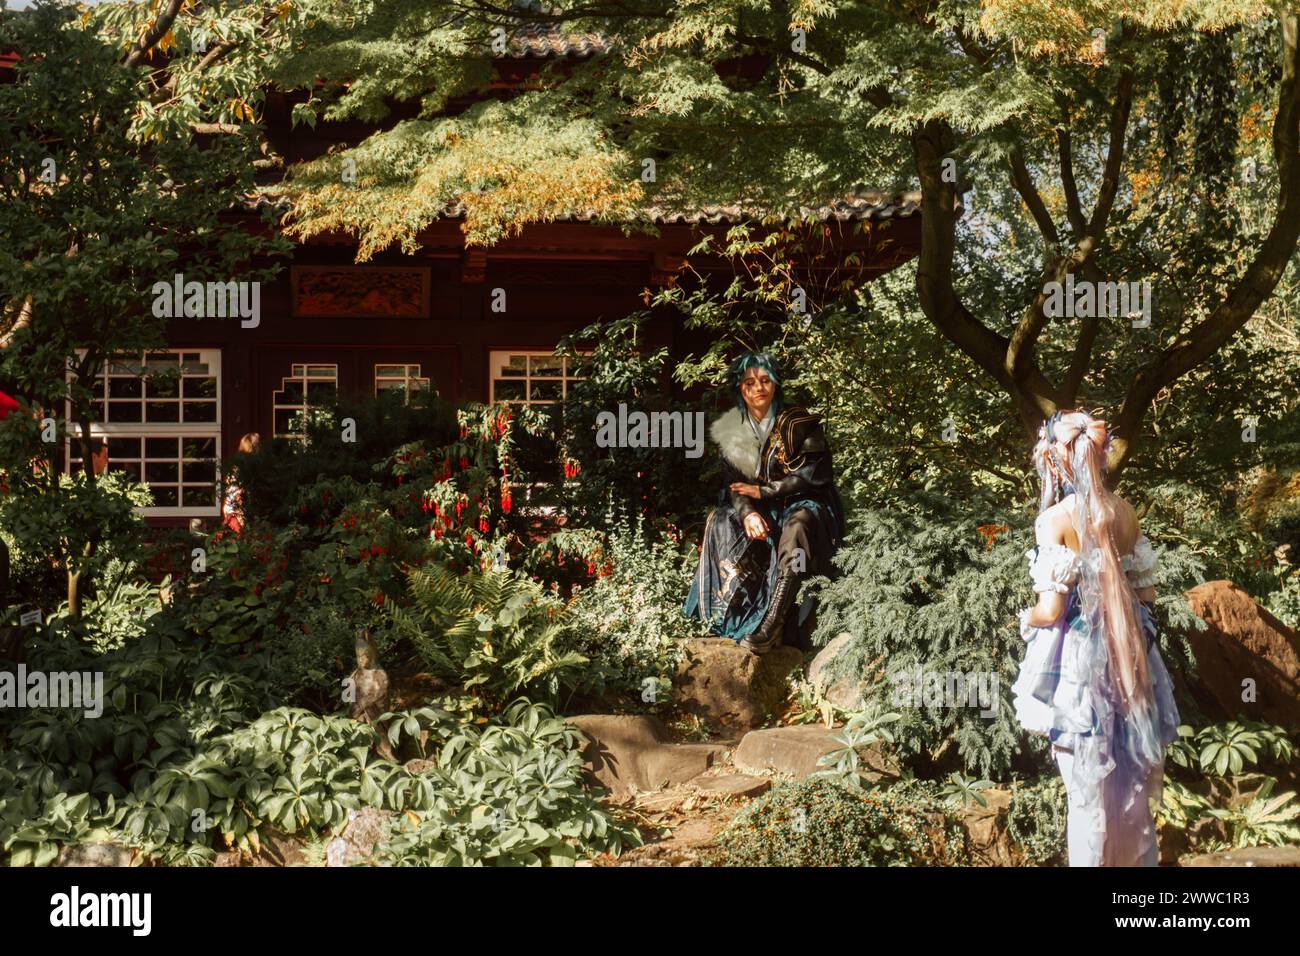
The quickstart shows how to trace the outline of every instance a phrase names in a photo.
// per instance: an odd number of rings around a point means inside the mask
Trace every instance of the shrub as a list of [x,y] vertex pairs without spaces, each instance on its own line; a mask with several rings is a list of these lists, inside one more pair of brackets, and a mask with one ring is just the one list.
[[429,735],[437,765],[416,780],[429,788],[428,795],[412,813],[400,815],[389,824],[389,840],[377,851],[375,862],[388,865],[460,866],[574,865],[578,856],[603,851],[618,852],[641,841],[636,830],[616,823],[582,788],[581,733],[544,707],[519,699],[503,712],[498,723],[479,730],[473,724],[445,725]]
[[1058,774],[1044,776],[1029,784],[1014,783],[1007,818],[1008,832],[1012,840],[1024,852],[1026,862],[1037,865],[1055,865],[1064,863],[1067,854],[1066,827],[1068,805],[1064,782]]
[[[64,634],[46,635],[33,644],[31,667],[49,670],[103,670],[105,702],[102,717],[88,721],[80,711],[48,708],[0,711],[0,864],[49,865],[64,844],[98,840],[120,843],[174,865],[209,863],[218,848],[257,851],[269,829],[310,834],[340,828],[349,809],[370,805],[423,816],[420,853],[430,854],[434,830],[460,849],[464,833],[475,831],[473,851],[457,849],[459,862],[483,859],[564,862],[580,851],[616,849],[638,838],[613,822],[582,790],[577,733],[540,706],[522,702],[509,709],[500,723],[485,723],[437,706],[383,716],[381,727],[278,705],[253,664],[179,643],[156,615],[145,638],[95,658]],[[437,766],[419,775],[374,756],[381,730],[397,745],[404,733],[427,731]],[[504,826],[482,828],[482,807]],[[424,862],[454,862],[450,855]]]
[[536,583],[511,571],[468,571],[458,574],[440,563],[409,569],[406,576],[410,607],[394,605],[389,612],[395,636],[409,641],[434,672],[460,685],[491,707],[498,707],[523,691],[553,701],[560,690],[561,682],[587,661],[583,656],[563,648],[562,603],[546,594]]
[[[998,676],[996,714],[990,719],[982,715],[982,706],[902,707],[903,719],[891,727],[901,757],[996,779],[1009,773],[1025,746],[1046,766],[1046,746],[1027,737],[1013,717],[1009,692],[1025,649],[1017,628],[1017,613],[1033,599],[1024,553],[1034,542],[1029,513],[954,513],[948,501],[920,493],[886,510],[858,511],[848,539],[835,558],[841,577],[813,584],[820,596],[814,643],[823,644],[845,631],[853,637],[832,664],[833,675],[868,674],[865,704],[883,709],[898,708],[892,677],[920,670],[945,674],[991,673]],[[1181,594],[1199,575],[1200,565],[1185,549],[1162,549],[1158,585],[1158,608],[1164,621],[1190,628],[1196,622]],[[1162,650],[1171,665],[1189,666],[1190,650],[1184,640],[1164,634]]]
[[693,548],[685,548],[669,534],[653,535],[642,516],[629,520],[625,514],[609,515],[603,554],[608,561],[607,572],[597,577],[591,586],[579,589],[569,607],[568,626],[577,650],[591,661],[581,672],[578,689],[588,693],[640,693],[650,679],[661,687],[672,679],[684,640],[708,635],[708,623],[684,617],[681,608],[697,559]]
[[905,790],[859,790],[828,778],[812,778],[802,783],[782,785],[752,803],[739,813],[718,840],[728,866],[892,866],[947,865],[963,860],[966,840],[959,822],[938,802]]

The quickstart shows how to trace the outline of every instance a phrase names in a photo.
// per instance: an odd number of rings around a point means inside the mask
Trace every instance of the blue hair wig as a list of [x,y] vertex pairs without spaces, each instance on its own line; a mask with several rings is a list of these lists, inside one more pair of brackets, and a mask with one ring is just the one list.
[[783,404],[782,376],[777,361],[769,352],[744,352],[731,365],[729,371],[729,380],[734,402],[737,408],[744,411],[746,407],[741,391],[740,384],[749,369],[758,369],[765,371],[775,386],[775,392],[773,402],[773,410],[779,411]]

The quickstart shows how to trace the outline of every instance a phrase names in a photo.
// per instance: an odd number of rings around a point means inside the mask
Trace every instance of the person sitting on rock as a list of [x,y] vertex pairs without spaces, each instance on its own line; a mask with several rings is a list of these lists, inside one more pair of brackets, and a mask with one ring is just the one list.
[[724,479],[716,507],[707,520],[697,570],[683,607],[684,615],[710,621],[713,633],[734,639],[759,655],[782,643],[788,632],[792,643],[798,643],[799,622],[791,613],[802,577],[830,572],[830,560],[842,537],[843,508],[834,483],[831,455],[819,418],[801,406],[784,404],[781,372],[770,354],[745,352],[730,367],[730,382],[736,405],[712,422],[710,436],[720,449]]

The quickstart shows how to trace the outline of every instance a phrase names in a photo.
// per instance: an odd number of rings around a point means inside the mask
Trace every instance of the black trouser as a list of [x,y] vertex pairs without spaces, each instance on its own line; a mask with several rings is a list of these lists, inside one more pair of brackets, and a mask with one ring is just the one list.
[[792,513],[781,528],[777,549],[779,573],[792,573],[802,578],[814,572],[814,566],[816,562],[813,540],[813,527],[816,519],[811,511],[803,507]]

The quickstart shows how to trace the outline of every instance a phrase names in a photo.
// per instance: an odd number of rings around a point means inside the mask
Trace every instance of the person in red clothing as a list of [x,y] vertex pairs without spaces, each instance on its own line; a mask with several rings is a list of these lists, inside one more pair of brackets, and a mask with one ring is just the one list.
[[[235,477],[228,478],[226,493],[222,501],[222,524],[238,535],[244,524],[243,501],[243,489]],[[260,449],[260,433],[253,432],[242,436],[238,450],[242,454],[254,454]]]

